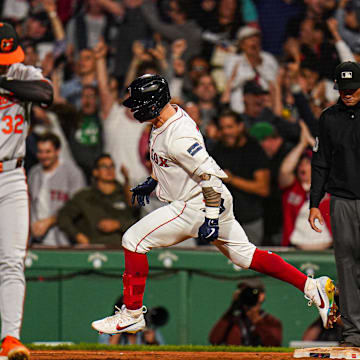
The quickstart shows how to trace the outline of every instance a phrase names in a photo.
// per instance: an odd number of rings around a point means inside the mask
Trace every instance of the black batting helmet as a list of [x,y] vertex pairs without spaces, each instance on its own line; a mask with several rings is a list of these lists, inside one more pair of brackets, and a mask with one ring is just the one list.
[[128,88],[130,95],[123,103],[123,105],[131,109],[135,118],[141,122],[154,119],[160,115],[160,112],[169,101],[170,99],[170,94],[168,84],[165,78],[159,75],[145,74],[132,82]]

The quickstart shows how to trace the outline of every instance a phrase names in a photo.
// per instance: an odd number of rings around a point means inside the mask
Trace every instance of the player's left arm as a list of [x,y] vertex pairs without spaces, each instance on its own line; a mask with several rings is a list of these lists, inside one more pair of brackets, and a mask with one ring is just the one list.
[[44,79],[34,80],[21,80],[8,78],[4,76],[0,76],[0,87],[10,92],[12,96],[16,98],[21,101],[33,102],[43,105],[50,106],[53,101],[53,88],[51,84],[48,80]]
[[201,179],[200,184],[201,185],[205,203],[205,219],[204,223],[199,229],[199,238],[209,242],[217,239],[219,230],[218,221],[220,211],[221,197],[223,185],[222,180],[228,176],[225,173],[208,154],[202,142],[195,138],[188,137],[184,137],[175,140],[171,147],[172,151],[172,155],[188,172],[197,176]]

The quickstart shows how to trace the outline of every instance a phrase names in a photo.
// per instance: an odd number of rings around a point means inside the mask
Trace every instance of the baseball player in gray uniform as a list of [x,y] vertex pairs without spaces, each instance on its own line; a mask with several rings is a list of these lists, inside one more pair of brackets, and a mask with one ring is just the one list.
[[25,154],[25,141],[29,126],[29,118],[31,103],[35,102],[41,105],[48,105],[52,103],[53,93],[51,84],[43,78],[41,71],[33,67],[21,64],[24,58],[24,53],[18,43],[17,35],[12,26],[6,23],[0,23],[0,215],[0,306],[2,347],[1,345],[0,359],[23,360],[30,358],[29,350],[19,341],[25,291],[24,262],[29,231],[29,205],[26,178],[22,165]]
[[331,327],[336,318],[336,305],[334,301],[335,288],[332,280],[326,276],[315,279],[310,278],[286,262],[279,256],[271,252],[259,250],[250,242],[240,224],[236,220],[233,213],[232,195],[222,182],[226,175],[206,151],[203,138],[195,123],[183,109],[169,103],[170,97],[168,85],[165,79],[158,75],[145,75],[133,81],[129,88],[130,96],[124,101],[124,105],[132,109],[135,118],[142,122],[147,120],[153,124],[149,145],[153,172],[147,180],[133,189],[133,200],[137,199],[138,203],[143,206],[149,201],[149,195],[155,190],[158,198],[168,204],[145,216],[125,233],[122,241],[125,257],[125,272],[123,276],[124,305],[112,316],[93,322],[91,327],[102,333],[112,334],[124,332],[136,332],[145,328],[143,297],[148,270],[146,253],[154,247],[169,246],[195,236],[212,243],[235,264],[243,268],[248,268],[274,277],[292,284],[305,294],[309,301],[317,306],[325,328]]

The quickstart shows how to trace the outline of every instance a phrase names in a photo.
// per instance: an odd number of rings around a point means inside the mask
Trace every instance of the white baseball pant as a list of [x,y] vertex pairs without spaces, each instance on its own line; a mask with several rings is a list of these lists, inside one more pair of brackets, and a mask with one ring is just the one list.
[[22,167],[9,171],[0,173],[0,303],[1,325],[1,339],[8,335],[19,338],[22,318],[25,289],[24,264],[29,231],[29,206],[28,193],[25,174]]
[[[122,246],[131,251],[141,253],[147,253],[151,248],[167,247],[193,237],[197,237],[199,227],[203,224],[205,216],[203,203],[197,199],[185,202],[183,201],[175,201],[166,206],[159,208],[141,219],[126,231],[122,240]],[[214,243],[224,255],[228,257],[233,263],[243,268],[249,268],[256,248],[248,239],[243,229],[233,215],[233,209],[232,198],[230,194],[223,193],[225,211],[219,216],[219,238]]]

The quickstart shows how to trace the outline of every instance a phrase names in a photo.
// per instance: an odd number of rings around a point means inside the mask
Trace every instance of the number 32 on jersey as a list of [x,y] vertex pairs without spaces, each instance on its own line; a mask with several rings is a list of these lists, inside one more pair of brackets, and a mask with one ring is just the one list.
[[8,115],[4,116],[1,121],[1,131],[5,134],[13,134],[11,133],[19,134],[23,133],[23,127],[24,119],[23,115],[19,114],[18,114],[13,117],[14,116]]

